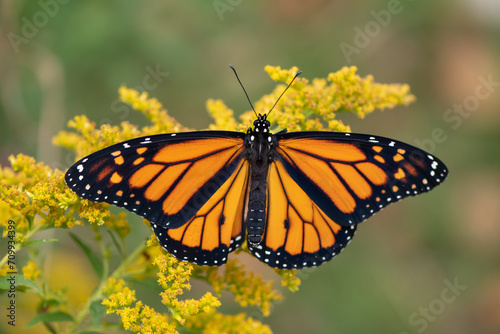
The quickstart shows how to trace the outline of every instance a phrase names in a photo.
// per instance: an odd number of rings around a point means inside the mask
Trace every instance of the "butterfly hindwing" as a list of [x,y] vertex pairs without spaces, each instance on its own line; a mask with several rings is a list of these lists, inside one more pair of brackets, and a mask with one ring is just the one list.
[[152,227],[161,245],[170,253],[181,260],[192,262],[202,265],[223,265],[227,260],[228,253],[238,248],[244,240],[245,231],[243,221],[244,206],[246,202],[247,189],[249,180],[249,163],[243,159],[232,174],[193,217],[184,225],[175,229],[168,229],[152,223]]
[[169,134],[138,138],[114,145],[90,155],[76,163],[66,173],[65,180],[69,187],[81,197],[96,202],[105,202],[122,207],[144,217],[156,225],[173,228],[181,226],[191,219],[231,175],[241,161],[245,147],[244,142],[245,134],[223,131]]
[[437,158],[413,146],[387,138],[359,134],[315,132],[277,134],[278,144],[277,153],[286,170],[318,207],[339,225],[350,226],[362,222],[387,205],[408,196],[412,196],[430,190],[445,179],[447,172],[445,165]]
[[286,170],[282,162],[276,161],[270,164],[268,176],[267,207],[266,223],[263,238],[260,245],[249,245],[250,251],[260,260],[272,267],[283,269],[294,269],[319,265],[324,262],[328,261],[338,254],[351,240],[356,230],[356,225],[350,226],[342,226],[336,223],[321,210],[291,177]]

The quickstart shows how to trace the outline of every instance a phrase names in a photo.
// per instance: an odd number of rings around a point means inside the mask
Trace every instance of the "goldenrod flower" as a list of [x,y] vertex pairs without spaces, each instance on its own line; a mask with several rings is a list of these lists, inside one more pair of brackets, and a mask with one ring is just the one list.
[[180,300],[176,297],[183,294],[185,290],[190,290],[191,286],[189,282],[193,268],[193,264],[180,261],[176,259],[168,253],[163,253],[154,259],[153,263],[158,269],[158,283],[162,286],[164,290],[161,294],[162,298],[162,303],[166,305],[177,321],[182,324],[186,316],[191,316],[199,314],[201,312],[211,312],[221,304],[212,294],[208,292],[199,300],[190,299],[186,300]]
[[126,286],[124,281],[111,278],[108,280],[107,285],[103,292],[109,297],[101,303],[107,307],[107,313],[115,313],[120,316],[124,329],[129,329],[136,333],[170,333],[175,334],[179,333],[175,329],[175,325],[169,323],[168,316],[158,313],[153,309],[139,301],[135,299],[135,291],[131,290]]
[[41,270],[37,269],[37,265],[36,263],[32,261],[28,261],[27,265],[22,268],[23,275],[28,279],[32,280],[33,281],[40,275],[40,271]]
[[222,100],[209,99],[206,103],[206,107],[209,113],[215,121],[215,124],[211,124],[209,127],[210,130],[227,130],[234,131],[238,126],[236,121],[233,116],[233,110],[227,107]]
[[264,316],[269,316],[271,304],[282,299],[282,295],[277,291],[273,289],[273,281],[265,282],[261,276],[246,270],[245,266],[236,260],[229,260],[224,267],[221,274],[217,268],[207,268],[200,269],[200,272],[205,272],[207,280],[213,287],[216,292],[219,296],[222,290],[227,290],[233,293],[237,302],[242,306],[247,306],[251,305],[259,307]]
[[232,334],[230,333],[239,334],[272,334],[271,329],[267,326],[243,313],[235,315],[229,315],[215,314],[211,321],[207,323],[205,328],[203,332],[205,334],[218,334],[223,333]]
[[108,299],[103,300],[102,304],[107,307],[107,313],[113,313],[117,311],[122,308],[131,306],[136,300],[135,295],[135,291],[130,290],[125,284],[125,282],[121,279],[109,278],[107,284],[104,290],[104,294],[108,296]]

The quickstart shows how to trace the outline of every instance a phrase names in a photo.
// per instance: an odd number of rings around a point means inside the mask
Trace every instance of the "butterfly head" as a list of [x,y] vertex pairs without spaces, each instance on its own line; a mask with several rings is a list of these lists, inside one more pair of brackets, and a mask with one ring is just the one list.
[[254,121],[253,126],[254,124],[254,128],[253,131],[256,132],[265,133],[269,133],[270,122],[268,121],[267,120],[267,114],[261,115],[260,113],[258,116],[258,119]]

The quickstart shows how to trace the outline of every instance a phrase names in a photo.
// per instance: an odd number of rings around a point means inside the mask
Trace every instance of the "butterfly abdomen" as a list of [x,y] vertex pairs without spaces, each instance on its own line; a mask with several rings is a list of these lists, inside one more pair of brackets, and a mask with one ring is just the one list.
[[[267,170],[267,163],[264,169],[259,166],[256,166],[252,169],[251,180],[249,195],[248,209],[246,217],[246,225],[248,234],[247,239],[250,244],[260,244],[265,227],[266,215],[266,208]],[[264,173],[260,170],[263,169]]]

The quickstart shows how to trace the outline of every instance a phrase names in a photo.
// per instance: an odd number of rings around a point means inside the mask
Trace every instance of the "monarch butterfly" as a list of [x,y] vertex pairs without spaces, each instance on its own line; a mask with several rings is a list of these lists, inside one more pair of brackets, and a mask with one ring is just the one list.
[[448,173],[445,165],[436,157],[410,145],[392,139],[364,134],[321,132],[286,132],[270,133],[270,123],[267,119],[268,114],[260,114],[246,133],[226,131],[209,131],[163,134],[133,139],[107,147],[80,160],[70,167],[65,176],[66,184],[82,198],[97,202],[106,202],[126,209],[147,219],[163,248],[178,259],[202,265],[217,266],[225,264],[229,253],[240,247],[246,235],[248,248],[256,258],[274,268],[289,269],[316,266],[332,259],[350,242],[359,224],[390,203],[430,190],[444,180]]

